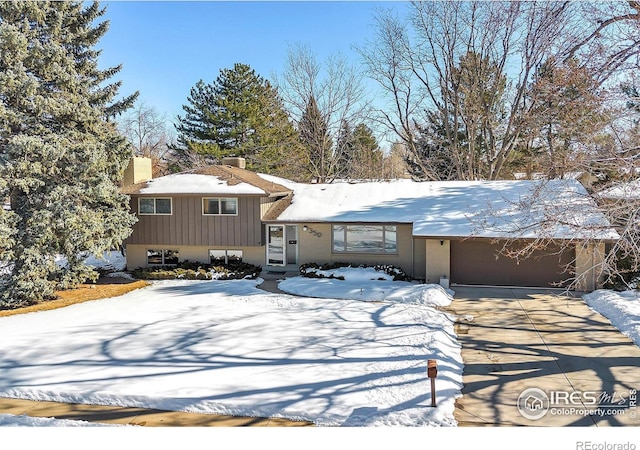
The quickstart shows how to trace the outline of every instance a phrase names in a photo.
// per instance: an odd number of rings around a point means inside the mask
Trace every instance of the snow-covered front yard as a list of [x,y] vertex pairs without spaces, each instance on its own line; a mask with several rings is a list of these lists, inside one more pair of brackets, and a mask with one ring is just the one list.
[[[262,280],[239,280],[231,281],[162,281],[120,297],[89,302],[51,311],[0,318],[0,397],[139,407],[248,416],[271,416],[312,421],[321,426],[426,426],[453,426],[454,399],[461,395],[463,364],[451,317],[432,306],[449,304],[451,298],[439,286],[362,280],[341,282],[343,286],[324,291],[334,297],[349,298],[344,292],[360,295],[359,300],[312,298],[267,293],[255,287]],[[438,360],[437,407],[432,409],[426,367],[427,359]],[[297,291],[312,291],[325,280],[293,278]],[[385,289],[384,301],[358,301],[377,299],[367,293],[372,287]]]

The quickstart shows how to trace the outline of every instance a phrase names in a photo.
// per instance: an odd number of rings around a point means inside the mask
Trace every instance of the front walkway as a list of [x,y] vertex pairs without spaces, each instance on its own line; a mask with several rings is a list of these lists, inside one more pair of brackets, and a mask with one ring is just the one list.
[[261,277],[264,281],[256,287],[270,293],[278,293],[285,294],[285,292],[279,289],[278,284],[286,278],[291,277],[299,276],[301,274],[297,271],[285,271],[263,270],[259,276],[260,279]]
[[[640,426],[640,408],[627,409],[620,415],[593,416],[585,414],[597,408],[589,403],[603,392],[617,401],[622,397],[627,398],[640,388],[640,348],[611,325],[607,319],[591,310],[579,296],[571,298],[560,295],[558,291],[540,289],[496,288],[452,286],[456,296],[448,309],[459,316],[456,328],[465,366],[463,377],[463,397],[457,401],[455,417],[460,426],[511,426],[515,425],[536,426],[606,426],[629,425]],[[523,417],[517,409],[517,402],[521,393],[528,388],[537,388],[556,398],[544,417],[534,420]],[[606,408],[609,414],[614,409]]]

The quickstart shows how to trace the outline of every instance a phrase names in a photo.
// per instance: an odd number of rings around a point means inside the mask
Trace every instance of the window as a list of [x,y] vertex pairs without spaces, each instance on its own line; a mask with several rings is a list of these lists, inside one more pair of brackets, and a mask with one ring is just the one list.
[[383,226],[373,225],[333,225],[333,253],[386,253],[393,254],[397,253],[397,234],[395,225],[387,225]]
[[138,211],[139,215],[172,215],[172,198],[155,198],[141,197],[138,199],[139,207]]
[[230,263],[238,263],[242,262],[243,256],[243,250],[209,250],[210,264],[223,264],[227,265]]
[[179,258],[179,254],[178,250],[160,249],[147,249],[147,265],[177,265]]
[[203,215],[237,215],[237,198],[203,198]]

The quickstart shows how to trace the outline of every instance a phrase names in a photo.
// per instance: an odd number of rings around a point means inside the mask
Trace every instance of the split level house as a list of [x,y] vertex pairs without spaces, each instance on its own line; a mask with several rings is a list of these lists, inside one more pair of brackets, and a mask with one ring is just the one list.
[[[238,260],[261,266],[265,270],[296,270],[301,264],[343,262],[359,264],[387,264],[399,267],[415,279],[427,282],[508,286],[553,286],[573,277],[581,278],[581,290],[592,290],[598,287],[597,263],[603,258],[605,245],[618,237],[580,183],[574,180],[555,180],[544,184],[538,181],[417,182],[409,180],[320,184],[302,184],[246,170],[243,158],[225,158],[221,164],[152,179],[149,160],[134,157],[126,172],[123,192],[130,196],[131,208],[139,219],[126,243],[127,267],[131,269],[156,265],[172,265],[184,260],[206,262]],[[504,245],[515,246],[542,238],[556,242],[524,258],[516,259],[501,255]]]

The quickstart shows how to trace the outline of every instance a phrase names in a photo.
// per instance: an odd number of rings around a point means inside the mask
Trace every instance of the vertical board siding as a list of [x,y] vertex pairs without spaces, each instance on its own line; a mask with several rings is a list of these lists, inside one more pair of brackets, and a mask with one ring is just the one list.
[[[261,212],[263,204],[260,197],[238,197],[238,216],[206,216],[202,214],[202,196],[180,196],[172,198],[172,215],[138,215],[138,221],[133,227],[133,232],[126,242],[133,245],[173,245],[196,246],[261,246]],[[132,196],[130,204],[132,212],[137,214],[138,196]]]

